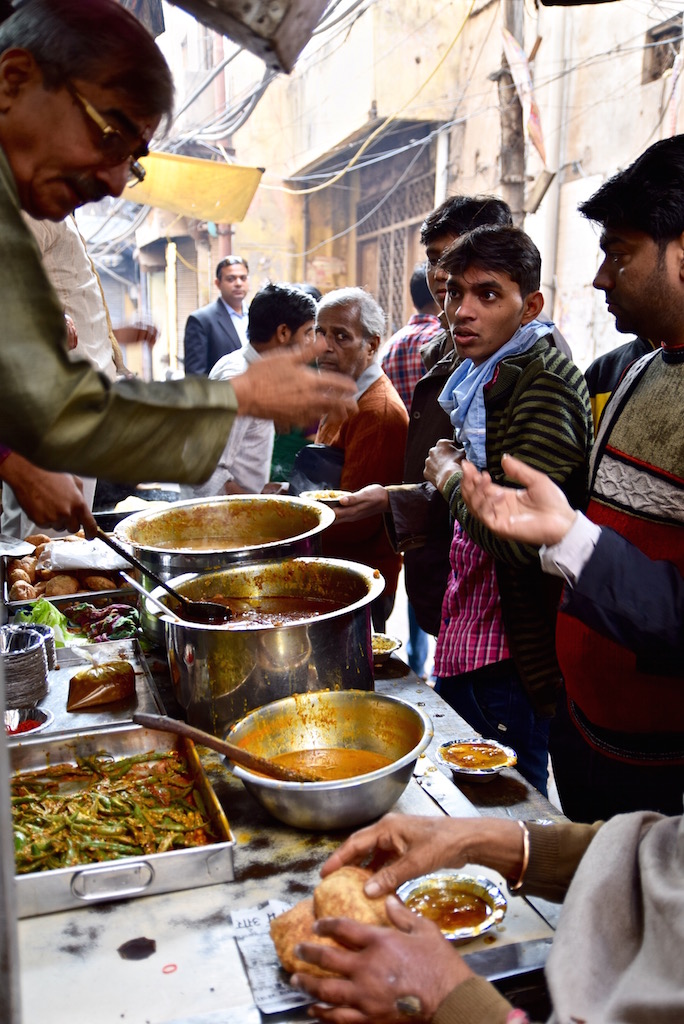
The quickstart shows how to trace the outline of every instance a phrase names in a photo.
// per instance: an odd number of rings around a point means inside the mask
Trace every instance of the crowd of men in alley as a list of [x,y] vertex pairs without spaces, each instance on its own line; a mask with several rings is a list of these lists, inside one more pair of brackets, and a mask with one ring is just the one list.
[[[684,445],[681,428],[684,357],[684,135],[658,141],[581,205],[579,213],[600,227],[603,259],[594,279],[620,332],[636,338],[581,374],[543,310],[539,251],[496,196],[452,196],[426,216],[420,233],[426,260],[411,282],[416,313],[380,355],[386,332],[386,313],[364,288],[346,286],[318,297],[295,283],[269,283],[258,289],[247,307],[249,267],[240,255],[223,258],[216,271],[217,300],[189,317],[185,340],[186,378],[149,384],[122,374],[109,377],[69,351],[69,333],[88,334],[88,322],[65,323],[68,303],[55,287],[26,217],[61,225],[79,205],[121,192],[173,105],[172,75],[153,39],[114,0],[28,0],[0,26],[0,292],[5,317],[0,362],[0,473],[26,514],[40,524],[96,531],[79,479],[84,475],[122,482],[174,480],[194,494],[257,493],[284,482],[347,490],[324,541],[324,554],[368,563],[383,573],[387,589],[371,611],[379,631],[392,608],[402,557],[415,626],[436,637],[435,688],[476,732],[514,746],[522,776],[545,794],[549,750],[567,825],[467,822],[392,817],[350,838],[324,868],[326,873],[381,849],[393,857],[368,885],[376,895],[425,870],[478,858],[500,869],[516,891],[567,896],[548,974],[555,1019],[645,1020],[657,1002],[659,1022],[683,1019],[681,944],[684,912],[682,797],[684,790]],[[419,921],[389,897],[391,930],[332,920],[318,926],[340,946],[302,946],[302,959],[332,972],[323,978],[301,973],[293,981],[317,999],[312,1013],[340,1024],[370,1021],[509,1022],[522,1019],[483,978],[478,979],[429,922]],[[608,927],[588,910],[599,893],[603,901],[632,907]]]

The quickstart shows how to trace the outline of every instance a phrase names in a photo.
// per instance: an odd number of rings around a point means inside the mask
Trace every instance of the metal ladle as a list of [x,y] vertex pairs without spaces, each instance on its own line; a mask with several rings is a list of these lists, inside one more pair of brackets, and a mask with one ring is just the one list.
[[165,716],[142,713],[136,713],[131,717],[134,723],[154,730],[165,731],[191,739],[195,742],[211,748],[251,771],[273,778],[293,782],[311,782],[322,781],[322,776],[311,769],[294,769],[279,765],[266,758],[251,753],[237,746],[176,719]]
[[187,621],[204,624],[215,625],[225,624],[233,618],[233,614],[230,608],[222,604],[208,600],[204,601],[193,601],[178,592],[159,576],[152,571],[108,534],[98,528],[96,536],[156,584],[168,592],[180,604],[180,614]]

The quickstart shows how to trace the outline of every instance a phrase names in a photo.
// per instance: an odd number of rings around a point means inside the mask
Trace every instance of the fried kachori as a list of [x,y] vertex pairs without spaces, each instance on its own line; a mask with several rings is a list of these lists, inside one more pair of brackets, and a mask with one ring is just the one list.
[[305,942],[341,948],[334,940],[314,934],[313,927],[315,920],[325,917],[345,917],[364,924],[384,926],[391,926],[385,910],[385,897],[369,899],[363,891],[364,882],[373,875],[370,870],[353,866],[347,866],[339,869],[321,881],[314,890],[313,898],[305,899],[271,921],[270,932],[281,964],[288,973],[299,971],[322,977],[331,977],[333,973],[294,957],[294,950],[298,943]]
[[335,975],[318,966],[301,960],[294,955],[294,949],[298,944],[303,942],[340,948],[336,942],[329,938],[316,935],[312,930],[315,920],[313,899],[309,898],[300,902],[287,911],[272,920],[270,926],[270,933],[280,962],[285,971],[291,974],[300,971],[320,977],[330,977]]
[[365,895],[363,887],[372,874],[370,870],[354,866],[345,866],[324,878],[315,888],[313,897],[315,918],[342,917],[351,919],[364,924],[386,926],[390,924],[385,907],[385,897],[370,898]]

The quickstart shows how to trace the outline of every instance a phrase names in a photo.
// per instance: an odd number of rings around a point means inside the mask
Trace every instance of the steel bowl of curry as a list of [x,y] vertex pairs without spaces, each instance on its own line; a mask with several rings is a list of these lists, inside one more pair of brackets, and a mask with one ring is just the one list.
[[309,830],[328,830],[353,827],[379,817],[395,804],[410,781],[416,760],[429,744],[433,735],[432,721],[422,710],[394,697],[374,692],[347,690],[299,694],[273,702],[251,713],[234,725],[227,738],[238,746],[291,767],[309,767],[321,775],[321,781],[300,783],[280,781],[260,776],[235,765],[231,768],[248,790],[275,818],[297,828]]
[[404,883],[397,891],[397,896],[411,910],[437,923],[445,937],[457,943],[469,942],[487,932],[502,921],[507,909],[507,901],[498,887],[489,879],[484,876],[474,876],[446,869],[428,874]]
[[479,738],[471,738],[462,740],[453,740],[441,744],[435,752],[436,760],[451,771],[455,777],[472,781],[487,781],[501,772],[504,768],[514,766],[517,762],[517,756],[514,750],[494,740]]

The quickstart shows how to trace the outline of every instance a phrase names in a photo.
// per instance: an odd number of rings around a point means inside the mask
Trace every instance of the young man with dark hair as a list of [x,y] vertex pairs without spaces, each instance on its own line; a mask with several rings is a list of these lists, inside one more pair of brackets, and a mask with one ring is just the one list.
[[418,624],[423,630],[436,636],[439,632],[441,607],[449,569],[448,556],[453,531],[448,510],[441,496],[422,476],[428,451],[441,439],[451,434],[450,421],[437,402],[441,389],[459,358],[454,349],[450,333],[444,329],[444,303],[447,274],[439,265],[440,256],[462,233],[482,224],[512,225],[510,208],[498,196],[455,196],[449,198],[428,216],[422,225],[420,239],[426,251],[426,277],[429,289],[439,308],[442,328],[420,351],[426,372],[416,384],[412,397],[408,436],[404,458],[403,484],[396,487],[370,486],[343,500],[336,512],[341,522],[351,522],[373,514],[384,513],[387,532],[395,549],[403,552],[406,590]]
[[[587,517],[554,557],[564,577],[578,576],[600,529],[611,528],[652,559],[668,561],[671,574],[684,575],[684,451],[682,439],[682,373],[684,369],[684,135],[656,142],[629,167],[609,180],[579,208],[585,217],[600,224],[604,259],[594,279],[594,287],[605,292],[608,309],[615,317],[618,331],[650,339],[659,347],[630,366],[604,410],[590,464],[590,491]],[[565,813],[576,820],[590,821],[639,808],[670,814],[681,813],[684,784],[684,704],[681,662],[673,661],[665,648],[634,651],[561,610],[558,620],[557,647],[567,695],[553,725],[551,747],[555,777]],[[644,592],[644,602],[654,598]]]
[[505,742],[517,750],[519,771],[544,794],[547,789],[548,732],[561,684],[561,674],[555,657],[554,628],[560,586],[549,586],[533,547],[501,541],[472,517],[460,497],[461,461],[465,458],[501,481],[501,455],[508,452],[551,475],[576,504],[584,503],[592,424],[586,385],[578,368],[551,344],[549,324],[538,321],[544,300],[539,290],[541,259],[530,237],[515,227],[479,227],[458,239],[439,261],[448,274],[445,313],[460,360],[441,393],[440,404],[449,415],[456,442],[440,441],[430,453],[424,474],[444,496],[456,521],[450,555],[451,570],[445,595],[435,657],[436,689],[479,734]]
[[[313,345],[316,305],[312,297],[293,287],[270,283],[255,294],[249,309],[248,345],[224,356],[212,367],[209,377],[213,380],[229,380],[271,352],[295,345]],[[188,496],[200,497],[222,494],[261,493],[269,477],[275,430],[273,421],[247,416],[238,416],[216,468],[207,482],[190,490]]]

